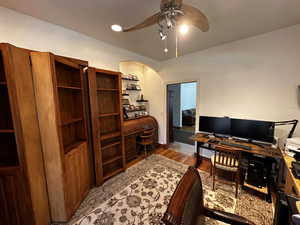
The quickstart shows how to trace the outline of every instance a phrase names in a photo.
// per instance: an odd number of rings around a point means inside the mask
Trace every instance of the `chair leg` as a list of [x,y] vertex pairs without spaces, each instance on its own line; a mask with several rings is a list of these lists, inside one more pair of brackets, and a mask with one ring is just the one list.
[[213,186],[213,191],[215,191],[215,169],[216,168],[212,167],[212,172]]
[[239,181],[239,174],[237,171],[235,179],[236,184],[235,187],[236,185],[235,189],[236,187],[235,197],[236,199],[238,195]]
[[147,146],[145,144],[144,147],[145,159],[147,156]]

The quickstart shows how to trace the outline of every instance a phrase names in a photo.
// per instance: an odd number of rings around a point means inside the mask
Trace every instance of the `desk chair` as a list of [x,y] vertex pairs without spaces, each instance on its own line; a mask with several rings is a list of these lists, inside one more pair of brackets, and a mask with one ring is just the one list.
[[235,185],[236,187],[235,196],[237,199],[238,191],[238,186],[240,182],[240,170],[241,152],[236,150],[231,150],[226,148],[220,147],[215,147],[214,151],[214,155],[211,158],[211,175],[213,178],[213,190],[215,190],[215,188],[216,174],[217,170],[221,170],[229,172],[231,172],[234,177],[235,175]]
[[202,184],[200,176],[196,168],[190,167],[189,168],[179,183],[175,191],[172,196],[167,209],[162,219],[165,225],[205,225],[205,217],[209,217],[216,220],[226,223],[236,225],[253,225],[255,224],[243,217],[230,213],[224,212],[219,210],[211,209],[205,207],[203,201],[203,195]]
[[145,151],[145,156],[147,156],[147,149],[148,145],[150,148],[153,146],[154,142],[154,138],[153,138],[155,129],[150,129],[148,130],[143,131],[142,136],[141,134],[138,138],[138,144],[143,147],[144,153]]

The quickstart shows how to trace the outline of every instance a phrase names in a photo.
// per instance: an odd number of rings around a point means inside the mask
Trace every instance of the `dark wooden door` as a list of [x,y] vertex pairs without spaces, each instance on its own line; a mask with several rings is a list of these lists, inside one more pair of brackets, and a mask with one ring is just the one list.
[[174,97],[174,92],[170,90],[168,90],[168,100],[167,98],[168,104],[168,111],[167,109],[168,115],[167,114],[168,122],[168,138],[167,142],[170,143],[174,142],[173,127],[173,113]]

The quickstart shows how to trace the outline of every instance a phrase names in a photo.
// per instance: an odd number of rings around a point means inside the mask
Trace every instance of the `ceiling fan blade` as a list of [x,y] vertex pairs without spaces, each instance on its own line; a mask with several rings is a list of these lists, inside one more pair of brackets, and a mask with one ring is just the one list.
[[204,32],[208,31],[209,29],[209,25],[207,17],[198,9],[192,6],[184,4],[182,4],[182,9],[184,13],[184,17],[183,15],[179,20],[179,23],[183,23],[184,22],[189,23],[195,26]]
[[152,16],[148,18],[141,23],[132,27],[125,29],[123,29],[123,32],[129,32],[145,28],[146,27],[152,26],[153,25],[157,23],[159,19],[160,15],[160,13],[157,13]]

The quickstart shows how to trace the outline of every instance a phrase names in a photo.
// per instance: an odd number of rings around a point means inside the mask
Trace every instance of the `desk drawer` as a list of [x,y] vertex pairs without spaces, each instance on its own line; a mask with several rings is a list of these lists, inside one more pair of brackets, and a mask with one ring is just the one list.
[[126,161],[127,163],[134,159],[138,156],[137,146],[136,137],[137,139],[137,134],[131,134],[133,135],[126,136],[125,139],[125,145]]

